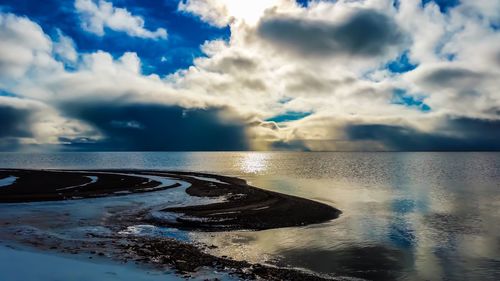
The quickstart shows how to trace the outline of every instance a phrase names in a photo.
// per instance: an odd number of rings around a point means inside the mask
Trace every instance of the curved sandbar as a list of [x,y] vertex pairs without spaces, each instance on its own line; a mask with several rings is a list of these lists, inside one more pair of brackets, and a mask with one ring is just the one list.
[[[191,185],[186,190],[187,195],[199,197],[219,198],[218,202],[206,205],[186,206],[168,206],[158,210],[140,210],[139,215],[129,219],[136,222],[144,222],[161,226],[168,226],[191,230],[214,231],[234,230],[238,229],[259,230],[273,228],[296,226],[324,222],[338,217],[341,212],[333,207],[314,201],[257,188],[249,185],[243,179],[208,174],[181,172],[126,170],[95,170],[83,171],[61,170],[31,170],[1,169],[0,178],[16,177],[16,181],[0,189],[0,202],[26,202],[56,200],[78,199],[131,194],[173,188],[180,186],[179,182],[186,182]],[[163,179],[170,182],[170,184],[163,183]]]
[[[159,236],[128,233],[122,231],[138,225],[150,224],[161,226],[165,225],[189,230],[216,231],[243,229],[255,230],[302,225],[327,221],[338,217],[340,211],[328,205],[305,199],[260,189],[249,185],[242,179],[208,174],[179,172],[124,170],[91,170],[85,171],[0,169],[0,179],[2,183],[0,190],[0,202],[6,203],[80,199],[109,196],[133,195],[135,193],[144,193],[145,198],[155,198],[154,203],[146,206],[134,204],[102,219],[97,227],[112,230],[101,234],[91,233],[83,239],[74,236],[69,240],[43,232],[30,232],[24,236],[23,232],[3,233],[7,237],[32,246],[49,251],[61,251],[67,253],[87,253],[99,256],[106,256],[126,262],[130,260],[150,266],[166,267],[175,269],[181,274],[195,272],[202,267],[207,267],[233,274],[243,279],[284,280],[321,280],[330,279],[296,269],[271,266],[233,260],[227,257],[218,257],[205,252],[204,248],[209,246],[199,245]],[[187,201],[178,206],[180,200],[168,200],[175,194],[184,194],[180,198]],[[213,200],[191,200],[190,196],[208,198]],[[205,202],[204,205],[189,206],[190,202]],[[36,227],[37,217],[27,219]],[[9,221],[3,225],[8,229],[14,223]]]
[[15,181],[0,188],[0,202],[7,203],[33,202],[40,201],[52,201],[78,199],[122,195],[176,187],[176,185],[168,186],[161,185],[161,182],[142,176],[138,176],[131,173],[124,173],[105,171],[81,171],[59,170],[32,170],[10,169],[0,169],[0,178],[16,177]]
[[149,221],[153,224],[187,229],[213,231],[236,230],[236,229],[259,230],[282,227],[299,226],[308,224],[324,222],[338,217],[341,212],[331,206],[310,200],[266,190],[250,186],[243,179],[208,174],[175,172],[175,174],[170,174],[189,182],[193,184],[186,191],[190,196],[205,197],[224,197],[225,201],[206,205],[175,207],[166,208],[160,211],[181,214],[173,220],[160,217],[149,216]]

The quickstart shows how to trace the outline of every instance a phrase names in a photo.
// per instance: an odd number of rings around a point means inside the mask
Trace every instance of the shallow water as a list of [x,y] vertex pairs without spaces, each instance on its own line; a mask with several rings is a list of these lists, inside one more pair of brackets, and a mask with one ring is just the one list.
[[17,179],[17,177],[13,176],[7,176],[9,177],[1,178],[0,181],[0,187],[8,186],[13,184]]
[[[0,153],[0,168],[73,168],[77,169],[118,168],[157,169],[199,171],[238,176],[248,180],[255,186],[317,200],[334,206],[344,211],[340,218],[325,224],[252,232],[204,233],[185,233],[190,238],[219,246],[213,253],[254,261],[297,267],[325,274],[381,280],[500,280],[500,153],[284,153],[280,152],[174,153],[72,153],[28,154]],[[157,231],[144,226],[138,230],[153,232]]]

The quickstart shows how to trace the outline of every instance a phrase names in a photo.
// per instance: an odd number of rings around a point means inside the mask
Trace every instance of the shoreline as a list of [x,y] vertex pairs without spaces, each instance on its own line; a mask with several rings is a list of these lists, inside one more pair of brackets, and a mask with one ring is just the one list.
[[230,273],[245,279],[284,279],[325,280],[325,278],[296,269],[277,267],[233,260],[227,257],[219,257],[208,254],[203,248],[210,247],[181,241],[172,238],[125,234],[121,232],[129,227],[144,225],[175,228],[187,231],[210,231],[259,230],[275,228],[299,226],[324,222],[337,218],[341,212],[331,206],[314,201],[261,189],[248,185],[243,179],[202,173],[171,171],[135,170],[34,170],[0,169],[0,179],[12,176],[18,177],[16,181],[10,185],[0,188],[0,202],[15,202],[64,201],[89,198],[124,196],[132,196],[137,193],[150,194],[162,190],[175,190],[184,185],[187,197],[205,198],[210,199],[208,204],[172,206],[159,204],[153,208],[137,208],[118,213],[108,218],[103,222],[103,226],[113,230],[109,235],[91,235],[100,242],[92,243],[82,240],[65,241],[57,237],[30,234],[21,242],[44,250],[74,253],[86,253],[99,256],[103,255],[121,261],[132,261],[149,266],[171,268],[176,270],[182,275],[207,267]]

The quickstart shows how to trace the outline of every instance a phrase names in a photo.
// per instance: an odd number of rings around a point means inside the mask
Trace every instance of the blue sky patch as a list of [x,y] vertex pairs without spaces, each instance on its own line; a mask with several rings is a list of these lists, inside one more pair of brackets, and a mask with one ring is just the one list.
[[424,97],[419,97],[413,96],[407,93],[407,91],[402,89],[398,89],[394,90],[393,95],[391,102],[393,104],[403,105],[408,107],[415,108],[416,108],[423,112],[427,112],[431,110],[431,107],[424,102]]
[[449,54],[445,55],[446,59],[449,61],[454,61],[456,57],[456,55],[454,54]]
[[111,1],[115,7],[125,8],[131,13],[144,19],[146,29],[153,30],[160,28],[166,28],[169,37],[165,40],[155,40],[132,37],[123,32],[118,32],[105,28],[105,35],[101,37],[81,29],[79,15],[75,12],[74,1],[45,0],[36,4],[31,0],[19,0],[12,3],[5,3],[2,7],[4,11],[26,16],[41,26],[45,33],[49,34],[53,39],[57,39],[57,30],[61,29],[62,33],[72,38],[79,52],[88,53],[100,50],[108,52],[116,58],[120,57],[125,52],[136,52],[141,59],[144,74],[155,73],[161,75],[166,75],[188,67],[193,64],[193,59],[203,55],[199,46],[208,40],[221,39],[228,40],[230,33],[229,27],[219,28],[211,26],[185,13],[177,11],[178,1],[170,0],[163,1],[151,0],[117,0]]
[[0,96],[11,97],[15,97],[17,96],[7,91],[0,89]]
[[395,60],[388,63],[387,67],[391,72],[396,73],[402,73],[410,71],[414,69],[419,65],[417,64],[412,64],[409,59],[408,55],[408,51],[405,51],[399,58]]
[[300,6],[304,7],[308,7],[309,3],[309,0],[296,0],[296,1]]
[[272,121],[277,123],[284,122],[299,120],[304,118],[312,114],[312,112],[304,112],[288,111],[288,112],[273,117],[265,120],[268,121]]
[[394,0],[393,3],[393,7],[397,9],[399,9],[400,3],[400,1],[398,0]]
[[457,6],[461,3],[460,2],[459,0],[422,0],[422,6],[424,6],[430,2],[433,2],[438,5],[439,9],[440,9],[441,13],[446,13],[448,10]]

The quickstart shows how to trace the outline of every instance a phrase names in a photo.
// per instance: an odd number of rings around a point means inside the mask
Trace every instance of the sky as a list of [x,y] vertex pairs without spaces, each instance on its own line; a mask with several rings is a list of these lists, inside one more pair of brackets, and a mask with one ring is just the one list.
[[500,151],[500,1],[492,0],[254,0],[250,1],[236,0],[0,0],[0,151],[217,151],[232,150],[354,151]]

